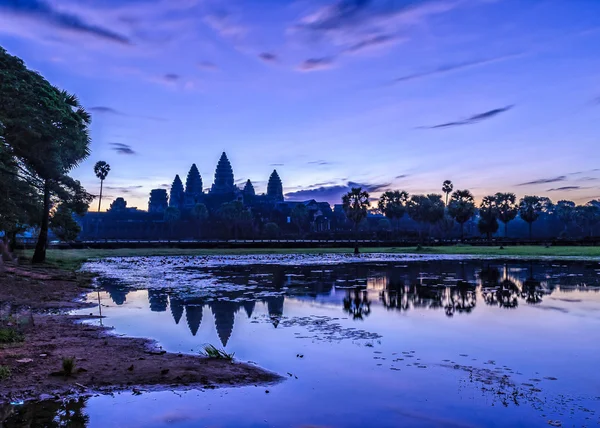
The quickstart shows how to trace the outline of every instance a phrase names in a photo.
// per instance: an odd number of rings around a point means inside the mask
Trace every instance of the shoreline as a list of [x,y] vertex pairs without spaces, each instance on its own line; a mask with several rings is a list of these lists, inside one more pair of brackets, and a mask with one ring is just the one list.
[[[0,301],[3,305],[2,330],[16,330],[20,338],[13,343],[1,343],[0,348],[0,366],[7,368],[9,374],[0,379],[0,403],[25,401],[39,399],[57,399],[73,395],[109,394],[113,392],[131,390],[137,393],[153,390],[178,390],[212,388],[227,386],[264,385],[280,381],[283,377],[251,364],[210,358],[197,355],[164,352],[153,339],[115,336],[108,327],[90,325],[81,321],[98,317],[69,315],[65,311],[93,307],[94,303],[83,301],[82,297],[92,289],[89,275],[72,273],[48,267],[7,266],[0,276]],[[73,358],[75,364],[72,375],[62,373],[64,358]],[[10,318],[4,313],[9,305]]]

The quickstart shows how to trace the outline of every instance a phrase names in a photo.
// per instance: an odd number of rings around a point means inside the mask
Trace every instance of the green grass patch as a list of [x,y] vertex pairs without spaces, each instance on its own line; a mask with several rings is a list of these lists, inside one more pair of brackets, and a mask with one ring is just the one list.
[[75,369],[76,364],[75,362],[75,358],[73,357],[63,357],[62,360],[62,373],[67,377],[72,375]]
[[[47,251],[47,265],[58,268],[71,271],[80,269],[85,261],[110,257],[159,256],[203,256],[279,254],[352,254],[353,248],[284,248],[234,249],[190,249],[168,248],[142,248],[134,249],[125,248],[121,249],[70,249],[64,250],[52,249]],[[403,254],[459,255],[482,256],[566,257],[600,257],[600,246],[507,246],[502,249],[498,246],[481,246],[458,245],[454,246],[425,247],[418,249],[414,247],[366,247],[360,248],[361,254],[374,253]],[[21,254],[30,259],[34,251],[26,251]]]
[[6,327],[0,327],[0,344],[10,344],[23,342],[24,338],[23,334],[19,332],[12,328]]
[[10,368],[6,366],[0,365],[0,381],[7,379],[11,376],[12,373]]
[[213,359],[221,359],[225,360],[232,361],[234,357],[234,353],[227,353],[224,349],[220,349],[214,346],[209,344],[204,346],[202,351],[200,353],[204,356]]

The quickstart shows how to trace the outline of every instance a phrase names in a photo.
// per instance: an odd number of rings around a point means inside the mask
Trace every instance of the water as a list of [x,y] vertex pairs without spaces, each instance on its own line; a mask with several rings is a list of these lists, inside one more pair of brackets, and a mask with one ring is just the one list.
[[[287,378],[276,385],[203,390],[148,392],[136,397],[130,393],[16,407],[6,426],[17,426],[17,420],[54,421],[55,426],[198,427],[340,426],[355,427],[437,426],[442,427],[499,426],[597,426],[600,422],[600,354],[600,262],[469,260],[377,255],[359,258],[340,256],[286,256],[113,258],[86,266],[101,275],[98,280],[104,325],[114,326],[117,334],[154,338],[166,351],[196,353],[207,343],[223,347],[241,361],[252,361]],[[97,301],[97,292],[88,297]]]

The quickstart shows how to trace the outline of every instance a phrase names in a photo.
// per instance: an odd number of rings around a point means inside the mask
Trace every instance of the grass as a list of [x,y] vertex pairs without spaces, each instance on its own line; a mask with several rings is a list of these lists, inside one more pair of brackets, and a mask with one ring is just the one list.
[[225,360],[232,361],[234,357],[234,353],[228,353],[223,349],[216,348],[214,345],[208,345],[204,346],[202,351],[200,353],[204,356],[213,359],[221,359]]
[[63,357],[62,360],[62,371],[65,376],[70,376],[73,374],[75,367],[75,358],[73,357]]
[[0,344],[9,344],[23,342],[25,337],[19,332],[14,329],[6,327],[0,327]]
[[[233,255],[286,254],[321,254],[325,253],[340,254],[352,254],[353,248],[291,248],[287,249],[275,248],[247,249],[192,249],[162,248],[132,249],[125,248],[121,249],[74,249],[64,250],[52,249],[47,251],[47,265],[71,271],[80,269],[83,263],[89,260],[110,257],[150,256],[210,256]],[[418,249],[414,247],[365,247],[360,249],[361,253],[421,254],[442,255],[502,256],[513,256],[536,257],[544,256],[555,257],[600,257],[600,246],[554,246],[546,248],[545,246],[508,246],[503,249],[497,246],[481,246],[457,245],[453,246],[425,247]],[[30,259],[34,251],[25,251],[21,254]]]
[[0,381],[3,380],[4,380],[10,377],[12,373],[10,368],[6,366],[0,365]]

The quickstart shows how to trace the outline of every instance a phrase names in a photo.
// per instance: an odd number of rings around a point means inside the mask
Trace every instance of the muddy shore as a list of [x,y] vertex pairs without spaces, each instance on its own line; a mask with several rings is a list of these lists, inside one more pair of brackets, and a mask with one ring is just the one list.
[[[0,402],[6,402],[87,393],[108,393],[119,390],[132,390],[137,393],[146,390],[204,388],[272,383],[281,379],[278,375],[249,364],[209,358],[193,355],[167,353],[158,348],[155,342],[145,339],[113,336],[108,328],[81,324],[82,317],[65,314],[68,310],[94,306],[82,300],[82,296],[90,290],[91,282],[89,277],[55,269],[24,266],[7,266],[0,274],[0,303],[3,309],[3,328],[19,330],[24,340],[20,342],[0,345],[0,365],[10,369],[10,376],[0,380]],[[69,377],[62,372],[63,358],[74,358],[75,368]],[[7,312],[20,314],[7,320]]]

